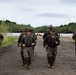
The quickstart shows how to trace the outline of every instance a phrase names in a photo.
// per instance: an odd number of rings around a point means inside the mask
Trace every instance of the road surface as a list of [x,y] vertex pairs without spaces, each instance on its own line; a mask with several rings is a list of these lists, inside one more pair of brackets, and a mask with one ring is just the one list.
[[3,51],[0,56],[0,75],[76,75],[76,58],[74,48],[74,42],[69,41],[71,40],[67,41],[62,40],[60,45],[58,46],[58,50],[57,57],[55,63],[53,67],[53,69],[49,69],[47,66],[47,62],[46,51],[44,47],[43,46],[43,40],[41,38],[37,40],[37,46],[36,44],[34,55],[32,61],[31,69],[26,69],[26,68],[22,66],[22,62],[20,54],[20,49],[17,45],[17,43],[13,43],[13,44],[5,48],[3,48]]

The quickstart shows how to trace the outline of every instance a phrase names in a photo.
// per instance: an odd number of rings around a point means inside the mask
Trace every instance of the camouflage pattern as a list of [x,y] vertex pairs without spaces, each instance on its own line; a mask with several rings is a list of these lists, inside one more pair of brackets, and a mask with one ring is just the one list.
[[76,30],[73,34],[72,38],[76,41]]
[[58,48],[52,48],[48,47],[47,49],[46,47],[47,55],[53,57],[51,56],[56,55],[56,49]]
[[24,64],[29,65],[27,66],[31,65],[31,61],[32,55],[33,52],[31,51],[33,51],[32,48],[33,45],[31,44],[35,42],[34,38],[30,35],[29,37],[27,34],[27,36],[23,38],[22,43],[24,46],[23,45],[24,49],[23,51],[25,52],[23,52],[24,60]]
[[72,38],[75,40],[75,53],[76,51],[76,31],[74,31],[73,34]]
[[23,64],[24,65],[25,64],[24,59],[24,47],[21,47],[21,52],[20,52]]
[[0,45],[3,41],[4,37],[0,32]]
[[46,47],[47,55],[48,62],[52,67],[53,65],[53,64],[55,61],[57,52],[56,51],[57,48],[52,48],[48,47],[47,49]]
[[52,31],[51,30],[50,35],[47,36],[44,40],[45,45],[47,53],[48,64],[50,64],[50,66],[53,66],[54,63],[56,58],[57,52],[57,45],[61,44],[60,43],[60,42],[59,38],[55,35],[54,31]]
[[35,41],[35,45],[31,47],[33,48],[32,49],[33,51],[32,51],[34,55],[34,50],[34,49],[36,45],[37,35],[34,33],[32,29],[31,30],[31,35],[34,39]]
[[24,54],[24,47],[22,46],[22,42],[23,38],[27,35],[25,34],[26,30],[24,29],[23,29],[21,34],[20,35],[18,39],[18,47],[21,47],[21,51],[20,52],[23,64],[24,65],[25,64],[24,61],[24,57],[23,52]]
[[32,47],[25,47],[23,50],[24,62],[25,64],[30,65],[31,65],[32,53]]
[[75,51],[76,49],[76,40],[75,42]]
[[56,37],[59,38],[60,36],[57,32],[56,28],[55,30],[54,28],[51,24],[48,28],[48,31],[44,33],[43,38],[43,45],[45,48],[45,42],[44,41],[47,36],[50,35],[50,31],[53,31],[54,30]]
[[35,41],[35,45],[33,46],[32,47],[33,53],[34,51],[34,47],[35,49],[36,43],[37,37],[35,33],[31,33],[31,35],[34,39]]

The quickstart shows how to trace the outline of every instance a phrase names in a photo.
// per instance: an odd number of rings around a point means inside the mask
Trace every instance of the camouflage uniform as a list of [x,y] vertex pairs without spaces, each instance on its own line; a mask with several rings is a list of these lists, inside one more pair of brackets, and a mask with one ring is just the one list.
[[20,52],[23,63],[23,67],[25,65],[24,60],[24,54],[23,56],[24,50],[23,52],[24,48],[22,45],[22,39],[27,35],[24,33],[28,31],[25,29],[23,29],[21,34],[20,35],[18,39],[18,47],[21,47],[21,52]]
[[[55,34],[55,35],[59,40],[60,37],[60,33],[59,35],[55,29],[54,28]],[[57,54],[57,46],[56,48],[56,56]]]
[[75,51],[76,49],[76,32],[75,30],[72,37],[75,41]]
[[45,32],[43,36],[43,45],[45,48],[44,38],[45,40],[46,36],[50,35],[50,31],[54,28],[53,27],[51,24],[48,28],[48,31]]
[[[59,35],[55,29],[54,29],[52,25],[51,24],[48,28],[48,31],[44,33],[43,38],[43,45],[45,48],[45,42],[44,41],[47,36],[50,35],[50,31],[54,30],[53,31],[55,32],[55,36],[59,39],[60,36]],[[55,49],[57,55],[57,46]]]
[[[54,63],[56,58],[57,50],[57,45],[61,44],[60,43],[59,39],[55,34],[53,39],[51,34],[47,36],[44,41],[46,47],[46,45],[47,45],[46,49],[47,53],[48,64],[51,66],[53,66]],[[59,43],[56,43],[57,42]]]
[[31,30],[31,35],[34,39],[35,41],[35,45],[33,46],[32,47],[32,52],[34,55],[34,49],[36,45],[37,35],[34,33],[32,29]]
[[27,35],[27,36],[23,38],[22,42],[24,49],[23,48],[24,54],[23,52],[24,59],[24,63],[28,66],[32,65],[31,64],[32,52],[32,47],[33,45],[31,44],[35,42],[34,38],[30,35]]
[[4,37],[0,32],[0,45],[3,41]]
[[47,53],[48,65],[49,63],[52,67],[53,66],[53,62],[54,64],[56,57],[56,53],[57,55],[56,50],[58,48],[54,47],[56,48],[47,47],[49,48],[46,48]]

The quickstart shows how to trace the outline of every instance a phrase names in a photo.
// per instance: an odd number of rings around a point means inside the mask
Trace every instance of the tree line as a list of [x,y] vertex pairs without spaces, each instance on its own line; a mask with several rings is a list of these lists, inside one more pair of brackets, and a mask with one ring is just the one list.
[[[30,28],[33,29],[34,32],[41,32],[42,33],[46,32],[48,30],[48,27],[49,25],[39,26],[39,27],[33,27],[30,24],[26,25],[26,24],[18,24],[16,22],[13,22],[14,21],[6,20],[4,21],[4,20],[0,20],[0,31],[2,27],[3,29],[6,29],[7,28],[8,29],[8,32],[12,33],[13,32],[13,33],[18,33],[18,32],[21,32],[23,28],[23,29],[27,27],[27,28]],[[55,30],[58,32],[60,32],[60,33],[72,33],[74,30],[76,30],[76,22],[72,22],[68,24],[58,26],[54,27]],[[1,32],[1,31],[0,32]]]

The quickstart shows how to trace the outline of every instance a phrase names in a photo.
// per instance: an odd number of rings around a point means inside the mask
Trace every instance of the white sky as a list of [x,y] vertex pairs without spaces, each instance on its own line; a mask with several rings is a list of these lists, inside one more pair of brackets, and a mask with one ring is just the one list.
[[76,0],[0,0],[0,20],[5,20],[9,19],[8,20],[16,22],[18,24],[31,24],[31,26],[36,27],[44,25],[48,25],[52,24],[54,26],[60,26],[62,24],[67,24],[71,22],[76,22]]

